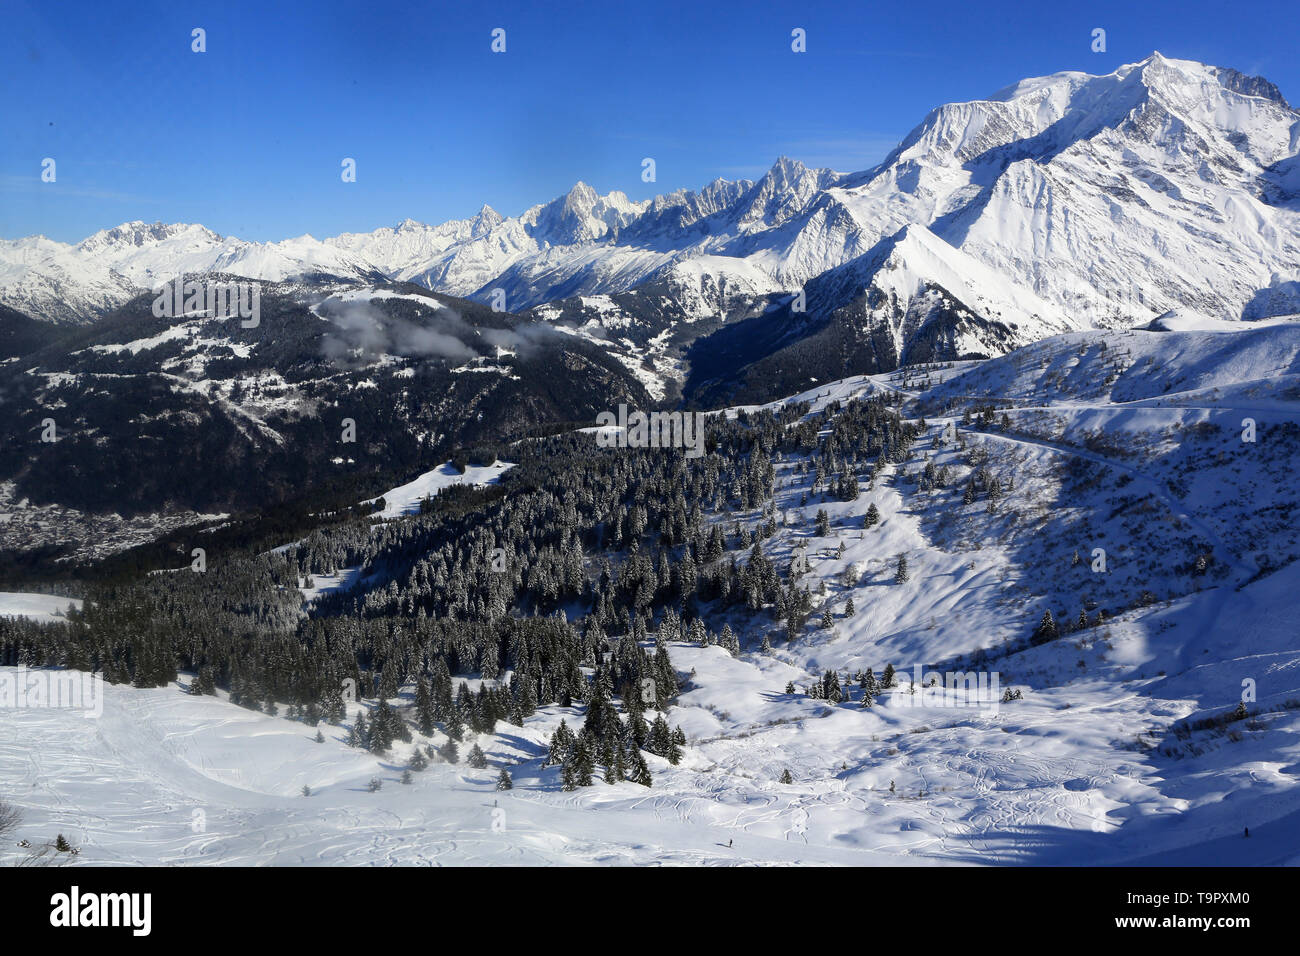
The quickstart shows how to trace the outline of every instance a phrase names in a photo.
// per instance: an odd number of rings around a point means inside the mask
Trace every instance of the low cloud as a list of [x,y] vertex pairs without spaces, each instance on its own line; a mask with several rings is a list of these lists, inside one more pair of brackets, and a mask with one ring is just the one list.
[[426,321],[418,323],[388,314],[371,300],[330,302],[323,313],[335,327],[323,337],[322,350],[327,358],[339,364],[367,363],[384,354],[405,357],[441,358],[454,361],[465,361],[481,355],[491,357],[497,348],[506,349],[523,358],[557,334],[549,325],[535,322],[508,329],[471,327],[454,309],[430,301],[429,308],[436,310]]

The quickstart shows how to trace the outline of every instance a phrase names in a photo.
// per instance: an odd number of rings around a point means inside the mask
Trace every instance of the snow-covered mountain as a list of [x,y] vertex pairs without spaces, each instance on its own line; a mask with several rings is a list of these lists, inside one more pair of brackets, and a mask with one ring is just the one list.
[[[1068,72],[1021,81],[982,100],[944,105],[931,112],[878,167],[845,175],[782,158],[757,182],[717,180],[697,192],[680,191],[637,203],[618,191],[602,196],[581,181],[562,197],[507,218],[486,206],[474,217],[431,226],[410,221],[368,233],[256,243],[216,235],[201,226],[130,223],[68,247],[39,237],[0,243],[0,302],[45,318],[83,321],[162,277],[210,269],[275,280],[312,272],[373,279],[375,274],[482,301],[501,288],[511,311],[582,297],[617,295],[653,286],[659,304],[688,318],[723,317],[766,296],[789,296],[806,289],[808,315],[821,320],[859,299],[863,321],[888,325],[901,356],[916,335],[951,339],[951,357],[993,354],[1065,329],[1143,324],[1174,307],[1221,319],[1251,319],[1300,312],[1300,115],[1268,80],[1157,53],[1105,76]],[[925,330],[937,294],[974,319],[968,329]],[[615,308],[604,311],[611,329],[629,323]]]
[[369,261],[307,235],[272,243],[258,243],[220,236],[200,225],[184,224],[168,225],[133,222],[90,236],[75,247],[86,257],[108,267],[142,288],[151,288],[181,273],[223,272],[271,281],[281,281],[306,273],[321,272],[342,277],[363,279],[374,276],[375,268]]
[[73,246],[40,236],[0,241],[0,302],[35,316],[57,322],[82,323],[119,306],[135,296],[179,275],[218,272],[276,282],[316,273],[363,281],[384,278],[371,263],[338,246],[327,244],[307,235],[274,243],[257,243],[219,235],[200,225],[132,222],[98,232]]
[[87,321],[125,302],[137,291],[130,279],[78,252],[78,248],[37,235],[15,240],[0,240],[0,302],[37,317],[56,322],[78,323]]

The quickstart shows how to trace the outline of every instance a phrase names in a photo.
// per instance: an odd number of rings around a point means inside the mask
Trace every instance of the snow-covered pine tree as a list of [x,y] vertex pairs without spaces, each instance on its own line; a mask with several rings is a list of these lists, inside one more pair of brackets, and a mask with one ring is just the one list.
[[1036,645],[1042,644],[1055,639],[1060,635],[1050,608],[1047,608],[1044,612],[1039,624],[1031,636],[1032,643]]

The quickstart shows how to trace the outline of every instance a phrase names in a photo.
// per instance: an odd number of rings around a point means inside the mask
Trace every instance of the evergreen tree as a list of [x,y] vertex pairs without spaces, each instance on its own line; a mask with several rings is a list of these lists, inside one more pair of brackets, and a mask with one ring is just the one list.
[[572,732],[568,729],[566,721],[562,720],[560,725],[552,735],[547,757],[543,761],[542,767],[565,764],[574,740]]
[[394,716],[385,699],[381,698],[372,717],[370,728],[369,748],[372,753],[381,754],[386,752],[391,748],[393,741],[393,730],[392,725]]
[[1038,626],[1031,636],[1032,644],[1039,645],[1055,639],[1060,635],[1054,618],[1050,609],[1045,610]]
[[675,766],[680,763],[682,756],[681,746],[685,745],[685,736],[680,727],[677,727],[670,738],[670,742],[667,753],[663,755],[670,764]]
[[504,765],[500,770],[495,787],[496,791],[506,791],[513,789],[513,783],[510,775]]
[[478,744],[475,743],[468,754],[467,761],[472,768],[477,769],[483,769],[487,767],[487,760],[486,756]]
[[576,787],[587,787],[593,785],[594,762],[584,736],[580,735],[576,740],[566,763],[566,768],[571,768],[572,783]]
[[629,766],[625,777],[629,781],[647,787],[652,787],[652,776],[641,751],[634,747],[628,750],[628,760]]
[[364,748],[368,748],[369,744],[370,732],[366,724],[364,711],[359,711],[355,722],[349,733],[348,742],[349,746]]
[[428,738],[434,731],[435,718],[433,698],[428,680],[422,675],[417,683],[416,692],[416,704],[417,726],[421,734]]

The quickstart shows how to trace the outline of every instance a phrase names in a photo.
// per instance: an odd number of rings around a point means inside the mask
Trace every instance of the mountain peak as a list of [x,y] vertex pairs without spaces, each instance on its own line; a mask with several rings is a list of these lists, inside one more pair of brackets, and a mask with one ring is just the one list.
[[204,244],[220,243],[223,237],[204,226],[193,223],[175,223],[167,224],[157,221],[150,223],[137,220],[124,223],[112,228],[100,231],[79,242],[76,247],[86,252],[93,252],[115,249],[123,250],[150,246],[169,240],[186,237]]
[[791,158],[783,154],[777,158],[770,170],[770,174],[778,174],[787,178],[791,178],[805,172],[807,168],[799,161]]

